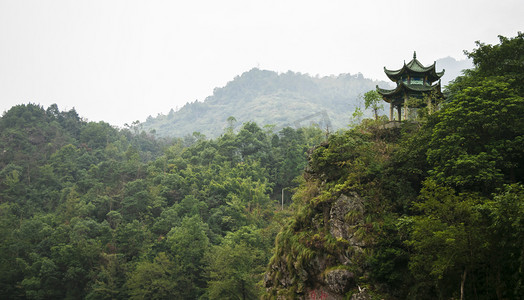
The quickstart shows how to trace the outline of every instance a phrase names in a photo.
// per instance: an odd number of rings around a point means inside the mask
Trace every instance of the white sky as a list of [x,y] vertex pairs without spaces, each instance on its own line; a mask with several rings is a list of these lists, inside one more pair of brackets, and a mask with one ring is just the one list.
[[31,102],[47,106],[56,102],[61,110],[75,108],[80,115],[91,121],[105,121],[118,126],[137,120],[144,121],[148,115],[155,116],[195,100],[203,101],[217,87],[222,87],[236,76],[255,67],[281,72],[291,71],[323,76],[344,73],[362,73],[365,77],[386,80],[382,67],[400,68],[404,60],[409,61],[415,49],[418,58],[425,66],[437,59],[449,56],[464,60],[463,50],[473,50],[476,40],[488,43],[498,43],[497,35],[512,37],[524,29],[524,0],[472,0],[410,1],[404,0],[362,1],[336,0],[194,0],[190,1],[132,0],[0,0],[0,113],[14,105]]

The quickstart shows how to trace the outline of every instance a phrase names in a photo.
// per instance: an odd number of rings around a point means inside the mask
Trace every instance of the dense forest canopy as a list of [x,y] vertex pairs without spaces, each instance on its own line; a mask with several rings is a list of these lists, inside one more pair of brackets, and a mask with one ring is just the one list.
[[[198,132],[178,138],[159,138],[137,123],[120,130],[103,122],[86,122],[74,110],[62,111],[55,105],[45,108],[35,104],[17,105],[0,117],[0,296],[6,299],[194,299],[317,298],[332,296],[335,300],[359,295],[368,299],[520,299],[524,292],[524,97],[523,90],[524,34],[511,38],[501,37],[498,45],[477,44],[477,48],[468,53],[476,66],[450,84],[448,100],[439,112],[429,115],[422,112],[418,123],[404,122],[401,126],[388,129],[380,118],[365,119],[359,126],[329,134],[317,126],[274,129],[224,113],[225,125],[213,140]],[[293,82],[299,74],[278,75],[254,69],[243,76],[280,76]],[[256,98],[263,86],[246,86],[242,89]],[[218,97],[229,89],[217,90],[209,105],[219,106]]]
[[265,131],[253,122],[246,123],[236,132],[228,127],[218,139],[208,140],[199,134],[171,140],[159,140],[138,129],[137,124],[120,131],[103,122],[86,122],[73,110],[61,112],[55,104],[46,109],[34,104],[14,106],[0,119],[0,272],[0,294],[10,299],[61,299],[65,298],[112,299],[195,299],[199,297],[220,298],[231,293],[253,298],[262,292],[258,286],[278,228],[278,220],[282,219],[282,199],[289,206],[291,189],[298,185],[294,180],[306,165],[305,151],[325,139],[325,133],[316,127],[299,129],[285,128],[278,133]]

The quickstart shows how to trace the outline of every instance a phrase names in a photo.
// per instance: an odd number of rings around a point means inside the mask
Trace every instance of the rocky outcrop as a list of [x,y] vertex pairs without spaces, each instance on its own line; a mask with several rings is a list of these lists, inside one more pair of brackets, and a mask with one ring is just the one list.
[[359,286],[359,291],[351,296],[350,300],[371,300],[372,298],[368,292],[364,289],[361,289]]
[[357,278],[362,275],[359,258],[366,243],[357,236],[356,231],[364,225],[364,218],[365,208],[363,199],[355,192],[339,195],[333,200],[318,202],[314,209],[310,210],[308,215],[299,218],[277,237],[277,254],[269,265],[270,269],[265,277],[265,285],[271,297],[284,299],[290,296],[301,299],[343,299],[348,292],[357,290]]
[[350,242],[350,246],[363,246],[363,243],[356,238],[354,234],[354,228],[363,224],[364,204],[360,196],[356,193],[352,193],[348,196],[343,194],[336,200],[332,203],[330,211],[330,232],[332,236],[338,239],[344,239]]
[[337,294],[343,295],[349,291],[355,284],[355,275],[354,273],[344,269],[334,269],[326,272],[324,281],[327,286],[329,290]]

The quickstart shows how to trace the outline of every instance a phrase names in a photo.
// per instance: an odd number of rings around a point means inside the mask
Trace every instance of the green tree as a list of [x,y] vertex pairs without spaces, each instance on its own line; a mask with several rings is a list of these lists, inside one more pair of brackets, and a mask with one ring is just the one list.
[[148,186],[148,182],[142,179],[138,179],[127,183],[124,189],[125,193],[122,202],[123,211],[122,216],[128,220],[137,219],[148,219],[152,217],[158,217],[162,209],[165,205],[165,200]]
[[479,82],[473,87],[466,88],[456,93],[453,99],[438,116],[438,121],[434,127],[427,154],[429,163],[432,167],[430,174],[439,182],[463,190],[475,190],[480,187],[486,195],[493,192],[495,188],[501,187],[504,182],[522,181],[524,177],[523,169],[524,155],[524,117],[524,98],[517,95],[508,83],[501,79],[486,79]]
[[262,232],[253,226],[246,226],[241,228],[237,231],[228,233],[221,243],[212,247],[205,257],[208,282],[208,286],[206,294],[210,299],[257,299],[260,295],[260,288],[257,284],[261,279],[261,274],[268,261],[268,251],[271,246],[264,241]]
[[136,220],[132,220],[121,225],[116,228],[114,233],[116,245],[115,246],[117,251],[124,256],[127,261],[136,261],[140,255],[146,253],[149,246],[151,245],[152,241],[151,233],[145,223]]
[[125,287],[127,271],[121,255],[102,253],[101,256],[101,262],[99,265],[99,270],[92,284],[89,288],[89,292],[86,296],[86,300],[108,299],[127,299],[126,289],[129,287]]
[[129,290],[130,299],[142,300],[151,299],[171,299],[184,298],[180,291],[185,288],[181,286],[177,286],[177,281],[174,275],[183,276],[181,273],[177,272],[178,266],[170,259],[166,253],[162,252],[155,257],[153,262],[143,261],[138,264],[135,270],[130,276],[126,283]]
[[238,133],[237,138],[239,149],[243,159],[245,159],[249,156],[254,154],[262,150],[265,146],[265,135],[263,131],[256,123],[252,122],[246,122],[243,126]]
[[229,133],[233,133],[233,132],[235,125],[237,122],[236,118],[234,116],[230,116],[227,118],[227,122],[228,124],[226,132]]
[[203,271],[204,263],[204,253],[208,252],[209,243],[209,239],[207,235],[208,230],[207,225],[201,220],[200,216],[184,217],[179,227],[175,227],[168,233],[167,240],[167,244],[170,248],[172,254],[174,258],[174,262],[177,266],[179,272],[174,279],[176,281],[177,291],[181,298],[188,299],[196,299],[203,294],[205,286],[205,280]]
[[382,101],[384,101],[382,99],[376,90],[373,90],[366,92],[363,97],[366,110],[367,109],[371,108],[376,121],[379,117],[378,114],[379,110],[383,109]]
[[490,251],[488,259],[490,265],[488,270],[494,275],[489,278],[491,285],[485,288],[491,292],[495,291],[497,299],[517,299],[524,294],[524,187],[520,184],[508,185],[493,197],[493,200],[486,202],[482,207],[487,216],[488,224],[488,237],[486,241],[490,246]]
[[436,124],[428,153],[428,160],[433,167],[431,173],[438,181],[460,189],[475,189],[480,186],[487,196],[505,183],[523,182],[524,174],[522,163],[524,159],[524,141],[523,137],[524,119],[524,91],[522,85],[524,70],[523,64],[524,58],[524,35],[520,32],[515,38],[500,37],[500,45],[487,45],[477,41],[477,48],[467,54],[474,61],[475,69],[468,71],[449,86],[449,101],[439,116]]
[[457,195],[453,189],[438,186],[435,182],[427,180],[421,193],[420,202],[414,204],[419,215],[411,217],[410,238],[407,243],[414,251],[410,259],[410,268],[415,277],[419,287],[427,283],[428,290],[422,290],[421,295],[430,294],[432,289],[436,289],[436,294],[442,297],[456,297],[460,294],[460,299],[464,299],[466,281],[469,274],[474,273],[481,268],[486,257],[485,241],[486,237],[486,227],[478,208],[484,199],[480,198],[474,194],[461,194]]
[[277,172],[278,176],[276,180],[279,189],[278,192],[283,188],[287,188],[292,187],[292,182],[304,169],[307,163],[305,159],[306,155],[306,142],[302,130],[295,130],[289,127],[286,127],[279,132],[279,138],[276,150],[279,156],[277,163]]
[[[476,41],[477,48],[470,52],[465,51],[465,54],[472,59],[476,68],[466,73],[467,77],[471,77],[475,79],[485,77],[500,76],[504,76],[506,81],[511,83],[511,87],[516,90],[518,95],[524,96],[524,88],[522,84],[524,80],[524,71],[523,58],[524,48],[524,32],[518,32],[517,36],[509,38],[503,36],[499,36],[499,44],[493,45],[483,43]],[[467,83],[471,84],[471,80]]]
[[257,249],[250,247],[243,243],[239,244],[225,242],[219,246],[214,246],[206,258],[209,260],[208,275],[209,279],[208,283],[207,294],[210,299],[256,299],[259,293],[256,286],[259,277],[253,272],[255,268],[260,266],[255,264]]

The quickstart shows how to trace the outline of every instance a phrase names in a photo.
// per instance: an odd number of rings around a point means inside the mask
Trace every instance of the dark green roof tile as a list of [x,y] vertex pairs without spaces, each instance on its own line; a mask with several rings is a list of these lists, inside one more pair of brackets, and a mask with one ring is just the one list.
[[431,86],[425,85],[409,85],[404,83],[400,83],[396,88],[391,90],[379,88],[377,84],[376,88],[377,92],[383,96],[393,96],[399,94],[403,94],[404,90],[405,91],[409,93],[411,92],[419,93],[430,92],[435,90],[440,92],[441,88],[440,85],[440,81],[436,84]]
[[444,75],[445,70],[437,73],[435,69],[436,63],[435,61],[431,66],[426,67],[419,62],[416,58],[416,52],[414,52],[413,59],[409,63],[405,63],[401,69],[395,70],[390,70],[385,67],[384,66],[384,70],[386,74],[392,81],[396,82],[405,74],[411,75],[412,74],[419,74],[425,76],[427,75],[429,80],[433,82],[439,79]]

